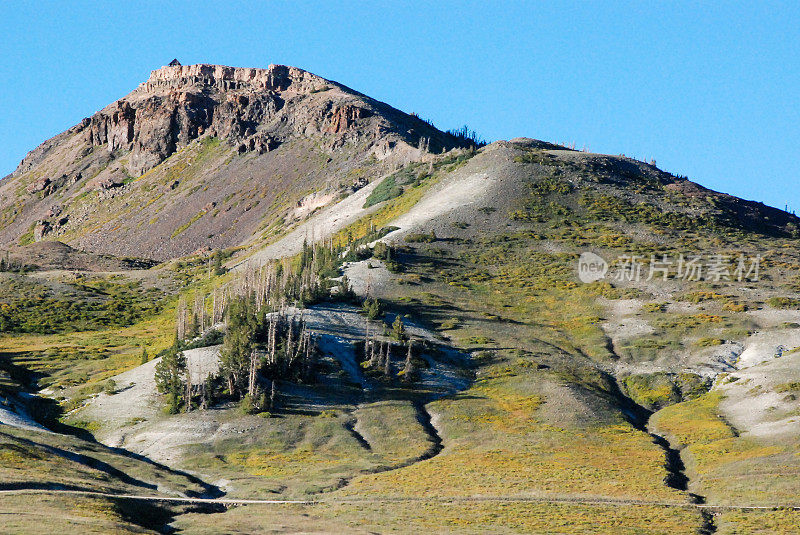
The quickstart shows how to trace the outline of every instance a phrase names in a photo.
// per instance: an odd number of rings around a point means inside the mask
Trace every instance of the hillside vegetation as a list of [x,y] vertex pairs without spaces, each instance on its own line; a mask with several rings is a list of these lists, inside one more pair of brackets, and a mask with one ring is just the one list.
[[[713,191],[632,158],[585,153],[525,138],[482,145],[477,138],[446,134],[417,118],[299,70],[270,79],[276,86],[264,95],[238,78],[159,70],[141,89],[34,151],[0,187],[3,253],[0,260],[0,454],[3,474],[0,498],[13,530],[24,532],[217,532],[700,533],[790,533],[796,522],[800,338],[799,220],[789,213]],[[169,148],[147,144],[149,123],[134,120],[131,140],[112,128],[126,102],[141,115],[174,104],[181,112],[238,107],[241,130],[207,118],[177,131]],[[603,262],[601,275],[588,280],[580,267],[587,258]],[[71,176],[83,165],[80,180],[39,182],[43,176]],[[166,89],[178,89],[192,102],[173,103]],[[129,175],[108,187],[109,170]]]

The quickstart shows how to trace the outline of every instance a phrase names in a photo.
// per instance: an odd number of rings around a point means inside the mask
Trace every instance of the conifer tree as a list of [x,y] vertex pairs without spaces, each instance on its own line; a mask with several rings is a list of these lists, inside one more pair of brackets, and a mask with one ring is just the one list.
[[161,394],[165,394],[167,398],[167,404],[166,411],[171,414],[178,413],[184,392],[184,381],[186,374],[186,360],[177,342],[163,355],[161,360],[155,370],[155,380],[157,389]]
[[407,334],[401,316],[397,315],[392,325],[392,335],[394,339],[402,343],[407,339]]

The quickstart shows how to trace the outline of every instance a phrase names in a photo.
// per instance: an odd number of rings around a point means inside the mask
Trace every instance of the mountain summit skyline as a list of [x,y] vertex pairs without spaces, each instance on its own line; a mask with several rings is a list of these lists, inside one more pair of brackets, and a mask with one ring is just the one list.
[[386,171],[422,156],[471,145],[471,140],[441,131],[421,120],[334,82],[293,67],[274,65],[261,69],[200,64],[165,66],[156,70],[133,91],[29,152],[13,173],[0,183],[0,201],[10,207],[3,215],[0,241],[8,243],[58,238],[90,251],[121,255],[138,255],[161,260],[191,252],[201,246],[228,247],[247,241],[264,220],[266,205],[290,218],[303,207],[277,206],[280,196],[295,197],[303,191],[313,192],[325,202],[361,186],[367,169]]
[[[455,149],[481,146],[478,138],[466,128],[456,133],[443,132],[414,114],[407,114],[338,83],[294,67],[274,65],[259,69],[205,64],[183,65],[175,61],[154,71],[130,93],[30,151],[13,173],[0,183],[0,202],[7,206],[0,219],[0,242],[9,245],[56,239],[90,252],[162,260],[188,254],[202,247],[219,248],[246,245],[277,216],[289,222],[365,186],[369,174],[381,173]],[[769,227],[779,220],[784,227],[792,218],[778,210],[707,191],[719,198],[740,222],[756,214],[750,225]]]
[[796,8],[770,6],[493,3],[379,4],[273,3],[143,2],[130,5],[0,6],[4,27],[0,135],[16,166],[0,183],[0,509],[4,534],[160,533],[644,534],[796,534],[800,508],[800,220],[793,211],[798,165],[792,142],[800,124],[794,114]]

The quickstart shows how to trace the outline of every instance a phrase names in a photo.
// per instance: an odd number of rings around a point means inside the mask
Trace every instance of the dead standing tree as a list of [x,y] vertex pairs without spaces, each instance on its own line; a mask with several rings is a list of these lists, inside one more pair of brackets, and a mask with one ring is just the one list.
[[392,371],[391,362],[391,343],[387,341],[386,346],[386,350],[384,358],[384,374],[387,378],[391,376]]
[[415,373],[414,367],[412,359],[413,349],[413,340],[409,338],[408,345],[408,349],[407,354],[402,373],[405,381],[411,381],[414,373]]
[[182,341],[186,339],[187,319],[187,314],[186,303],[185,298],[181,297],[178,304],[177,308],[176,317],[176,331],[178,340]]
[[185,412],[191,412],[192,395],[193,391],[192,384],[191,366],[188,359],[186,360],[185,383],[185,392],[184,396],[185,406]]
[[251,396],[251,399],[255,397],[257,393],[257,375],[260,359],[257,350],[253,348],[250,355],[248,383],[248,395]]
[[205,296],[198,293],[194,295],[195,297],[193,310],[194,320],[197,325],[198,329],[198,334],[202,334],[206,328],[205,300]]

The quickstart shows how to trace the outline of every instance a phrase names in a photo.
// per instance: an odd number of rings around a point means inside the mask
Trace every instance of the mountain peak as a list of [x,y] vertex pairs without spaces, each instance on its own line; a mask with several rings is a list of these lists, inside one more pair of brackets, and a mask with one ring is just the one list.
[[[324,190],[325,199],[364,185],[369,178],[427,156],[468,145],[468,141],[440,131],[415,115],[407,114],[335,82],[294,67],[273,64],[265,68],[247,68],[205,64],[185,65],[175,62],[155,70],[135,90],[31,151],[9,178],[0,183],[0,206],[18,206],[5,220],[0,213],[0,244],[59,238],[90,251],[165,259],[189,253],[199,246],[230,247],[250,238],[266,218],[294,211],[280,203],[300,202],[303,191]],[[103,215],[101,205],[111,210]]]
[[152,71],[148,80],[140,87],[149,92],[155,92],[161,89],[177,89],[195,86],[216,88],[220,90],[287,91],[291,86],[297,93],[319,89],[319,85],[331,82],[299,68],[282,65],[271,65],[266,68],[233,67],[229,66],[208,64],[182,65],[174,59],[170,64]]

